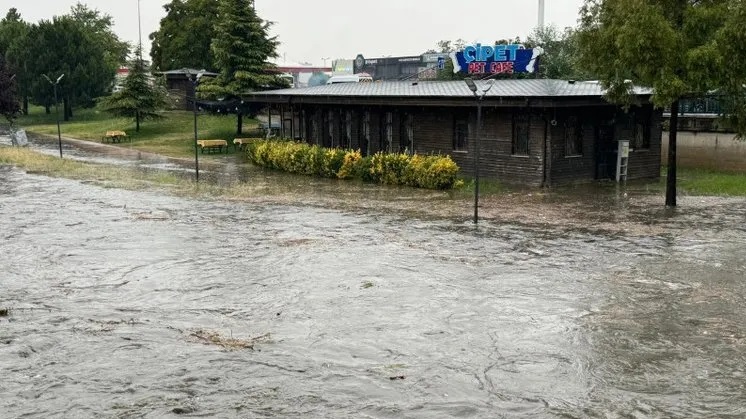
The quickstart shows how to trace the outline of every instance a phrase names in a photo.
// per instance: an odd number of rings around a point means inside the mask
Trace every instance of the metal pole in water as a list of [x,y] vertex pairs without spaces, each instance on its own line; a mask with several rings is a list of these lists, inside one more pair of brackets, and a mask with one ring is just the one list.
[[57,90],[57,84],[54,85],[55,107],[57,124],[58,132],[58,140],[60,157],[61,159],[63,158],[63,154],[61,138],[61,132],[58,101]]
[[478,212],[480,185],[480,157],[481,123],[482,116],[481,113],[481,104],[483,96],[477,97],[477,132],[475,144],[475,185],[474,208],[474,224],[477,224],[479,215]]
[[197,108],[196,87],[197,85],[195,81],[194,86],[193,108],[194,118],[194,139],[195,161],[195,178],[196,182],[199,182],[199,167],[198,144],[198,137],[197,116],[198,116],[197,112]]

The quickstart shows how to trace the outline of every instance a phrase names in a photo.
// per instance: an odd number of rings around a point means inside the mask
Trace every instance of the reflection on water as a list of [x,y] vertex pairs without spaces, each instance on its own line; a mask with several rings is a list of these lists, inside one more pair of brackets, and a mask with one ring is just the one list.
[[[604,188],[590,200],[582,190],[515,192],[485,199],[483,212],[489,219],[475,229],[468,221],[468,201],[444,192],[384,189],[362,185],[284,176],[235,166],[217,176],[244,174],[273,193],[241,202],[180,199],[162,194],[105,189],[76,182],[29,175],[0,167],[0,308],[11,307],[10,317],[0,319],[0,412],[9,417],[160,417],[178,413],[223,417],[613,417],[743,417],[746,413],[746,326],[744,200],[682,198],[682,209],[670,214],[659,209],[658,196],[633,188],[626,199]],[[251,350],[234,350],[194,341],[192,334],[201,329],[241,340],[271,334]]]

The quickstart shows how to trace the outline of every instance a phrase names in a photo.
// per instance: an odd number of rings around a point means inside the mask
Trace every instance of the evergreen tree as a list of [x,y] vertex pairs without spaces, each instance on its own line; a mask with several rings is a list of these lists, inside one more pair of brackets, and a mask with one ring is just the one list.
[[100,100],[99,105],[104,110],[118,116],[134,118],[136,125],[136,132],[140,132],[140,123],[144,120],[161,118],[157,112],[166,106],[166,95],[164,91],[149,80],[143,61],[140,57],[140,51],[138,47],[132,67],[124,83],[122,90]]
[[27,61],[28,57],[28,34],[30,25],[22,20],[21,16],[15,8],[11,8],[0,23],[0,56],[5,58],[8,66],[16,72],[16,81],[18,89],[18,93],[21,97],[22,101],[22,113],[28,114],[28,98],[30,95],[32,81],[28,72],[23,70],[28,67]]
[[[215,58],[215,66],[219,73],[218,77],[200,86],[200,93],[204,96],[211,98],[238,99],[244,94],[255,90],[287,87],[287,82],[281,79],[274,66],[268,60],[277,56],[276,50],[279,43],[276,37],[269,37],[270,23],[263,20],[257,15],[253,7],[253,0],[219,0],[218,7],[219,20],[215,28],[215,36],[212,43],[212,51]],[[237,133],[242,133],[242,112],[239,107]]]
[[12,126],[13,122],[20,112],[20,108],[18,98],[16,94],[16,84],[15,75],[11,73],[4,58],[0,55],[0,113],[8,122]]
[[633,85],[648,86],[654,88],[653,103],[659,107],[670,106],[671,113],[669,139],[668,174],[666,197],[666,206],[676,206],[676,146],[679,106],[679,100],[684,97],[719,91],[732,105],[728,111],[739,134],[746,134],[746,27],[746,2],[741,0],[586,0],[581,12],[581,23],[578,38],[581,64],[589,71],[598,76],[610,100],[624,104],[630,104]]

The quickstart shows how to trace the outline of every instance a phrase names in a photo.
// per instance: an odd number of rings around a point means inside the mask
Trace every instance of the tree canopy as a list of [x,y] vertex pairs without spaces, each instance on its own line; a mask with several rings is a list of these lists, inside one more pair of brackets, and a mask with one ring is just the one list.
[[550,25],[542,27],[537,27],[527,38],[524,45],[528,48],[541,47],[545,51],[540,58],[536,78],[575,80],[591,78],[589,73],[582,70],[579,64],[577,37],[577,32],[570,28],[561,31],[555,26]]
[[215,26],[218,21],[218,1],[212,0],[172,0],[171,2],[163,6],[167,13],[165,17],[161,19],[159,30],[150,34],[150,39],[152,43],[151,56],[153,69],[160,71],[184,68],[215,70],[213,53],[211,47],[212,41],[215,36]]
[[[218,7],[219,21],[215,27],[215,36],[212,42],[212,50],[215,60],[215,67],[219,73],[218,77],[201,85],[199,91],[206,98],[239,99],[242,94],[257,90],[279,87],[287,87],[287,82],[280,78],[275,66],[268,60],[278,56],[276,50],[279,44],[277,38],[269,35],[271,23],[263,20],[256,13],[253,6],[253,0],[219,0]],[[241,112],[239,108],[237,133],[241,133]]]
[[745,134],[746,98],[746,2],[739,0],[586,0],[581,12],[578,40],[581,65],[597,76],[608,92],[608,97],[617,103],[630,104],[633,84],[654,88],[653,103],[659,107],[671,106],[668,182],[666,201],[667,206],[676,206],[676,145],[679,99],[718,91],[731,105],[728,112],[739,134]]
[[73,105],[93,106],[95,99],[108,93],[113,84],[116,70],[124,62],[130,46],[118,39],[112,29],[112,17],[79,3],[72,7],[69,14],[31,24],[24,22],[15,9],[11,9],[0,23],[0,50],[17,75],[18,89],[26,108],[28,99],[49,109],[53,103],[53,87],[43,78],[43,74],[54,80],[62,74],[66,75],[57,89],[64,104],[64,115],[66,120],[72,116]]
[[19,101],[16,92],[16,85],[15,74],[12,74],[8,67],[4,58],[0,56],[0,113],[8,122],[11,126],[20,111]]

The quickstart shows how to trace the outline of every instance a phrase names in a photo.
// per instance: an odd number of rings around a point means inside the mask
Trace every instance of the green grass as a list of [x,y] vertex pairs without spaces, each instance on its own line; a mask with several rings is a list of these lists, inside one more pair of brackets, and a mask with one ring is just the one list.
[[[186,111],[175,111],[163,112],[163,119],[142,121],[140,132],[135,132],[135,123],[132,119],[116,117],[96,109],[75,109],[74,118],[67,122],[62,121],[61,130],[63,136],[84,140],[99,142],[106,131],[113,130],[126,131],[132,142],[125,142],[121,146],[175,157],[188,157],[194,154],[194,114]],[[220,116],[216,115],[200,114],[198,118],[198,138],[203,139],[226,139],[230,145],[235,137],[236,115]],[[17,125],[33,133],[51,135],[57,135],[56,117],[54,113],[47,115],[42,107],[30,107],[29,115],[19,118]],[[244,119],[244,133],[256,125],[256,120]],[[218,154],[207,158],[219,158]]]
[[[708,196],[746,196],[746,174],[742,173],[735,173],[721,172],[704,169],[698,169],[678,168],[678,188],[681,192],[689,195]],[[662,181],[665,185],[666,168],[664,168]]]

